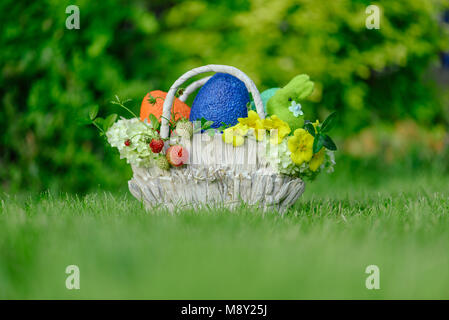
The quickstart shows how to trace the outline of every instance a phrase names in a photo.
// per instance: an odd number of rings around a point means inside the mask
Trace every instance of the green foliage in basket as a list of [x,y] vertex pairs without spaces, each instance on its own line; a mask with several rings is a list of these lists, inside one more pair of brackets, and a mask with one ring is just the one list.
[[211,127],[214,122],[208,120],[203,117],[201,119],[193,122],[193,132],[195,133],[206,132],[209,136],[214,137],[217,132],[221,132],[227,128],[231,127],[232,126],[221,121],[221,125],[217,128],[216,129]]
[[337,120],[337,112],[333,112],[333,113],[329,115],[321,125],[314,126],[311,122],[307,122],[304,126],[307,131],[314,137],[313,149],[313,153],[316,154],[324,147],[329,150],[336,151],[337,149],[336,145],[327,133],[334,127]]

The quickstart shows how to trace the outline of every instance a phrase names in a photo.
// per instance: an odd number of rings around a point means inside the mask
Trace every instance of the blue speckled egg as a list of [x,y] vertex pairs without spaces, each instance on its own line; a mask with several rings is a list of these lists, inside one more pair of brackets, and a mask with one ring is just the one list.
[[238,118],[247,117],[247,105],[250,101],[249,94],[243,82],[237,78],[231,75],[222,73],[217,73],[212,78],[207,81],[199,91],[193,102],[190,114],[190,121],[200,120],[202,118],[214,122],[211,128],[216,128],[220,127],[222,122],[231,125],[237,124]]

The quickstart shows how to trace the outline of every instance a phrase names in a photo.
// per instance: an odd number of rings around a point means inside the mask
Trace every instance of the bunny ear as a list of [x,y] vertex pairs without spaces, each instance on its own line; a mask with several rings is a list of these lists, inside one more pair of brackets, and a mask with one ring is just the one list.
[[293,96],[295,96],[296,100],[301,100],[307,98],[312,92],[314,87],[314,83],[310,80],[309,76],[305,74],[301,74],[293,78],[283,89],[292,93]]

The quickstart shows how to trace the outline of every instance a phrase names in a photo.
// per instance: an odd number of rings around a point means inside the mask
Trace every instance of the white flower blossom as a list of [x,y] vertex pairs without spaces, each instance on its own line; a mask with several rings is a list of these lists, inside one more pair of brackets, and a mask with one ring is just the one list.
[[129,164],[137,166],[148,167],[153,165],[154,155],[149,146],[151,139],[157,137],[157,132],[148,125],[147,125],[136,118],[128,119],[121,118],[106,132],[106,136],[111,146],[116,147],[119,151],[121,159],[125,158]]

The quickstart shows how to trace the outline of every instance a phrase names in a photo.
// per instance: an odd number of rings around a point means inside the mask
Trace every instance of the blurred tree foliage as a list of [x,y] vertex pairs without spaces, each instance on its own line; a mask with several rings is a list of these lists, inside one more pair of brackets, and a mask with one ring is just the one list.
[[[73,1],[45,0],[30,2],[3,0],[0,5],[0,68],[1,72],[0,87],[1,98],[0,121],[0,181],[4,190],[14,191],[20,188],[37,190],[50,189],[82,192],[99,187],[111,189],[124,185],[130,174],[130,169],[117,153],[104,145],[94,128],[78,127],[77,120],[94,104],[117,111],[109,102],[115,95],[133,99],[136,112],[144,95],[151,89],[166,90],[179,75],[191,68],[210,63],[233,65],[245,71],[256,83],[260,90],[284,84],[298,73],[308,73],[316,83],[316,90],[306,111],[321,118],[334,108],[341,111],[345,134],[350,134],[370,124],[410,117],[425,125],[444,121],[443,109],[435,88],[426,76],[429,65],[438,63],[438,55],[448,43],[447,30],[438,20],[445,2],[424,0],[378,1],[382,13],[379,30],[369,30],[365,28],[366,8],[372,1],[263,0],[189,1],[160,0],[142,1],[91,1],[83,0]],[[65,29],[65,8],[71,4],[80,6],[81,30]]]

